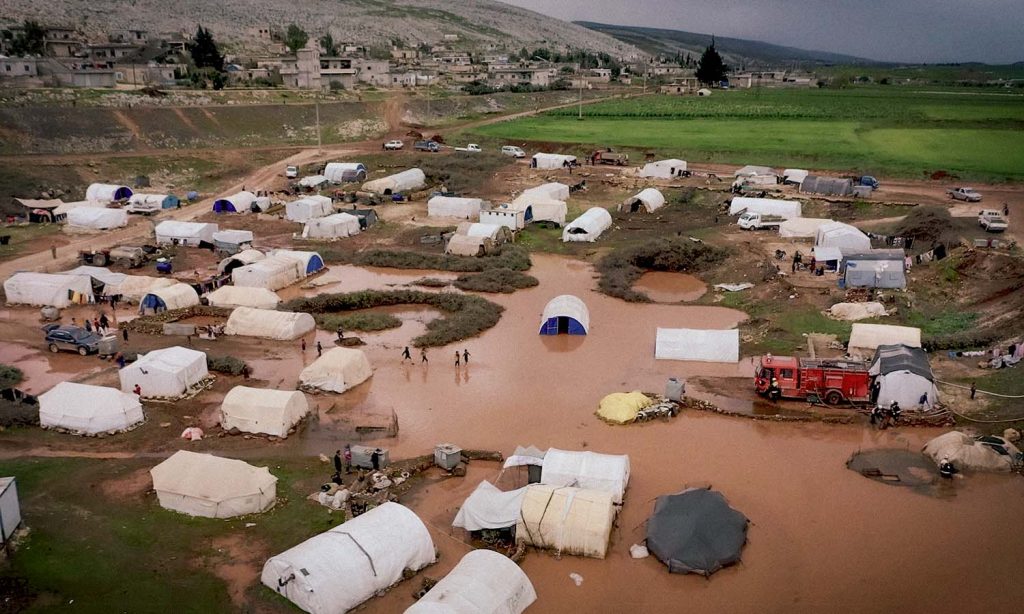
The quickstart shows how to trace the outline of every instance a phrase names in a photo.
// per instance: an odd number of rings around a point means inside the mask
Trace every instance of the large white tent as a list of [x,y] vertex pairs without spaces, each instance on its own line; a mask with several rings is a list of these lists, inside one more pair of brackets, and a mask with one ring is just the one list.
[[213,239],[215,244],[218,249],[223,249],[238,250],[242,245],[251,244],[254,240],[254,236],[253,232],[248,230],[228,229],[221,230],[213,234]]
[[524,190],[523,195],[529,194],[538,195],[542,195],[548,198],[556,200],[564,201],[569,199],[571,192],[570,187],[566,184],[558,182],[549,182]]
[[232,272],[235,268],[256,262],[265,258],[266,256],[263,252],[253,249],[245,249],[221,260],[218,266],[218,272],[222,274]]
[[619,211],[637,212],[643,209],[646,213],[651,213],[665,205],[665,199],[661,192],[654,188],[646,188],[635,195],[624,200],[618,207]]
[[291,601],[302,610],[314,614],[340,614],[350,610],[402,580],[407,570],[415,572],[435,562],[435,548],[427,528],[414,512],[397,503],[387,502],[270,558],[262,568],[261,579],[263,584]]
[[190,246],[199,246],[201,242],[214,243],[213,234],[219,231],[218,225],[213,223],[187,222],[172,220],[168,220],[159,223],[155,228],[156,240],[158,244],[168,244],[175,243]]
[[524,221],[528,223],[544,221],[552,222],[564,227],[567,211],[567,206],[565,202],[569,197],[570,190],[568,185],[556,182],[550,182],[525,190],[508,205],[509,210],[524,212]]
[[687,162],[676,159],[669,159],[646,163],[639,171],[639,176],[647,178],[670,179],[684,176],[687,170]]
[[316,326],[313,316],[307,313],[280,311],[247,307],[237,307],[232,312],[227,321],[225,328],[226,335],[250,336],[278,340],[292,340],[314,330]]
[[104,283],[103,294],[112,295],[120,295],[123,300],[135,302],[140,302],[144,297],[157,289],[176,285],[181,283],[174,279],[167,277],[159,277],[114,273],[103,267],[80,266],[65,273],[71,275],[87,275]]
[[153,207],[159,207],[162,209],[180,206],[180,202],[179,198],[173,195],[167,194],[135,193],[129,198],[129,204]]
[[319,189],[330,181],[328,179],[325,175],[313,175],[307,176],[299,180],[298,185],[301,187],[313,189]]
[[877,405],[886,408],[895,400],[903,409],[919,406],[922,395],[926,395],[929,405],[934,406],[938,400],[938,392],[927,355],[922,348],[896,344],[881,346],[877,349],[868,372],[874,379],[874,384],[879,387]]
[[556,486],[568,486],[605,491],[611,494],[614,503],[621,504],[630,478],[630,463],[628,455],[616,455],[604,454],[588,451],[568,451],[551,448],[545,454],[542,467],[541,483]]
[[499,224],[462,222],[457,226],[456,234],[472,237],[479,237],[486,238],[492,241],[496,244],[500,244],[511,240],[511,232],[507,226]]
[[405,610],[405,614],[522,614],[536,599],[536,593],[528,577],[518,565],[506,556],[488,549],[478,549],[467,553],[453,569],[424,595],[417,603]]
[[445,253],[448,254],[462,256],[485,256],[493,247],[493,241],[485,237],[472,236],[461,234],[455,234],[449,240],[445,248]]
[[200,305],[199,295],[191,285],[184,283],[176,283],[172,285],[151,288],[149,292],[139,301],[139,313],[148,314]]
[[88,230],[107,230],[127,226],[128,220],[128,214],[124,209],[97,207],[81,207],[70,210],[67,214],[66,219],[69,230],[83,229]]
[[839,249],[844,255],[854,253],[871,251],[871,240],[865,233],[850,225],[840,222],[833,221],[818,227],[815,240],[816,247],[834,247]]
[[735,363],[739,361],[739,333],[737,329],[725,330],[707,330],[676,328],[659,328],[656,333],[656,344],[655,359],[672,360]]
[[348,213],[338,213],[323,217],[311,219],[306,222],[302,234],[302,238],[315,239],[334,239],[350,237],[361,232],[359,218]]
[[329,197],[318,195],[312,195],[285,204],[285,214],[287,219],[296,222],[306,222],[311,219],[330,215],[334,212],[333,203]]
[[363,183],[362,191],[387,195],[397,193],[408,192],[418,190],[424,188],[426,184],[426,177],[423,171],[417,168],[413,168],[399,173]]
[[287,437],[290,429],[310,413],[310,407],[304,394],[298,391],[293,391],[235,386],[225,396],[221,406],[221,425],[226,431],[235,428],[244,432],[265,434],[278,437]]
[[88,201],[101,202],[109,202],[129,199],[133,193],[129,187],[121,185],[94,183],[87,187],[85,199]]
[[126,431],[143,422],[144,418],[142,407],[138,397],[110,387],[88,385],[63,381],[38,397],[40,425],[45,428],[55,428],[78,434],[91,435]]
[[742,167],[733,173],[734,176],[739,177],[768,176],[777,176],[776,170],[770,167],[753,165],[749,165]]
[[784,238],[805,239],[815,239],[819,228],[824,225],[829,223],[833,220],[821,218],[808,218],[799,217],[787,219],[779,227],[779,235]]
[[509,528],[515,525],[518,518],[523,497],[525,493],[525,488],[505,492],[494,486],[491,482],[484,480],[478,486],[463,503],[451,526],[473,532],[488,529],[494,530]]
[[368,359],[363,351],[349,348],[337,347],[326,351],[318,359],[302,370],[299,376],[299,380],[302,386],[308,387],[329,392],[341,393],[367,380],[372,374],[372,369]]
[[154,488],[161,506],[167,509],[192,516],[215,518],[227,518],[266,511],[272,507],[276,500],[276,479],[266,467],[256,467],[239,460],[181,450],[150,470]]
[[280,297],[273,291],[265,288],[245,287],[227,285],[217,289],[206,295],[207,300],[210,305],[216,307],[249,307],[259,309],[275,309],[281,301]]
[[730,206],[729,215],[737,215],[744,212],[755,213],[766,215],[774,215],[789,219],[801,216],[802,207],[800,202],[794,201],[775,199],[741,197],[737,196],[732,199]]
[[606,553],[616,511],[611,492],[545,484],[533,484],[526,487],[516,528],[516,542],[546,549],[552,549],[561,554],[577,555],[603,559]]
[[324,268],[324,263],[322,258],[318,252],[308,251],[277,249],[271,251],[268,255],[272,257],[292,259],[300,264],[299,271],[303,277],[314,274]]
[[478,198],[465,198],[442,196],[434,196],[428,200],[428,217],[446,217],[475,220],[479,218],[480,212],[484,202]]
[[848,346],[849,353],[868,356],[872,356],[879,347],[884,345],[901,344],[913,347],[921,347],[921,332],[919,328],[890,325],[859,323],[853,323],[851,329],[850,340]]
[[337,183],[361,181],[365,179],[368,170],[364,164],[356,162],[334,162],[326,164],[322,174],[329,181],[333,183]]
[[135,362],[128,365],[119,371],[121,390],[125,392],[132,392],[137,384],[141,389],[141,397],[179,398],[208,377],[206,353],[178,346],[154,350],[140,356]]
[[584,302],[574,295],[559,295],[550,300],[543,309],[541,321],[540,335],[549,335],[566,334],[575,335],[585,335],[589,333],[590,327],[589,311]]
[[538,169],[560,169],[577,163],[577,158],[572,155],[541,153],[537,153],[532,158],[531,166]]
[[233,285],[240,287],[262,288],[275,291],[288,286],[304,278],[301,263],[292,258],[273,256],[269,256],[252,263],[234,268],[231,273]]
[[213,204],[213,211],[219,213],[249,213],[253,204],[257,201],[257,197],[254,193],[244,190],[227,197],[216,199]]
[[40,306],[51,306],[63,308],[77,302],[87,302],[93,298],[93,290],[90,277],[82,275],[56,274],[25,272],[19,272],[6,279],[3,285],[7,303]]
[[610,213],[602,207],[592,207],[563,228],[562,238],[564,242],[594,242],[606,230],[612,226],[612,219]]

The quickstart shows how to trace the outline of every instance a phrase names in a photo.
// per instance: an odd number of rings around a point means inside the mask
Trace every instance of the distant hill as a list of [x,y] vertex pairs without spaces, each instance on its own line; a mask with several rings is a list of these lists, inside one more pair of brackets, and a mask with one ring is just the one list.
[[[743,66],[749,68],[797,64],[802,65],[843,64],[877,65],[881,62],[858,57],[819,51],[813,51],[750,40],[716,36],[717,47],[727,63],[734,67]],[[696,59],[711,41],[712,35],[676,30],[604,24],[584,21],[573,22],[594,31],[608,35],[653,55],[673,55],[680,52],[689,53]]]

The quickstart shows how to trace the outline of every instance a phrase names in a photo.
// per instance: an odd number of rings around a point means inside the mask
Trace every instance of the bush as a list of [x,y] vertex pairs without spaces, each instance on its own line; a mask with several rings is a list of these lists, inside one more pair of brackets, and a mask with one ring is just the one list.
[[397,305],[426,305],[445,313],[444,317],[430,321],[426,326],[427,332],[411,341],[413,346],[420,347],[432,347],[441,346],[475,336],[497,324],[504,310],[502,306],[477,296],[460,294],[421,292],[414,290],[398,290],[394,291],[365,291],[336,294],[326,294],[289,301],[282,308],[289,311],[298,311],[316,314],[328,314]]
[[246,367],[246,363],[242,360],[233,356],[211,356],[207,355],[207,367],[209,371],[223,373],[233,375],[241,375],[243,371]]
[[649,296],[633,290],[632,286],[645,271],[680,272],[694,272],[706,269],[724,261],[728,253],[725,249],[684,239],[662,239],[642,245],[615,250],[600,260],[597,267],[600,274],[599,289],[602,293],[631,302],[650,302]]
[[0,426],[5,428],[17,426],[29,426],[39,424],[39,406],[26,403],[17,403],[9,401],[5,399],[0,399]]
[[423,278],[411,283],[412,285],[431,288],[443,288],[451,285],[451,282],[442,279],[432,278]]
[[0,390],[16,387],[23,380],[24,376],[22,371],[17,367],[1,363],[0,364]]
[[496,254],[480,257],[453,256],[400,250],[384,250],[376,249],[357,253],[349,260],[354,265],[406,269],[429,269],[458,272],[481,272],[493,269],[509,269],[515,271],[525,271],[531,267],[529,252],[517,246],[505,245]]
[[377,312],[343,315],[333,314],[320,314],[315,317],[318,326],[322,329],[335,332],[340,324],[344,331],[361,331],[366,332],[379,331],[402,326],[402,320],[390,314]]
[[535,277],[505,268],[492,269],[479,273],[459,276],[453,284],[461,290],[494,293],[512,293],[517,290],[538,286],[539,282]]

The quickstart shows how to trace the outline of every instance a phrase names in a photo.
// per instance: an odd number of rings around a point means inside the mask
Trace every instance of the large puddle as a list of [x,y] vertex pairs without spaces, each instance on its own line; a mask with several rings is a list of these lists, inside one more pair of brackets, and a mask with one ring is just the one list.
[[682,273],[662,272],[645,272],[633,286],[634,290],[645,294],[653,301],[663,303],[687,302],[696,300],[703,296],[707,290],[706,284],[698,278],[692,275]]

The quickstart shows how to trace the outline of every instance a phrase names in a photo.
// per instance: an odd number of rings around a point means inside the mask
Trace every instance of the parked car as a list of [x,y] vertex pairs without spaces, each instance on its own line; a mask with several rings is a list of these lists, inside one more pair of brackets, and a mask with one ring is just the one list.
[[517,146],[512,146],[506,145],[501,148],[501,153],[504,155],[513,157],[518,159],[527,157],[525,151],[521,148]]
[[769,228],[773,228],[777,229],[787,219],[782,216],[749,212],[745,212],[738,218],[738,224],[741,229],[748,230],[757,230]]
[[400,150],[404,148],[404,144],[403,141],[395,139],[384,143],[383,148],[385,150]]
[[55,353],[61,351],[74,351],[84,356],[99,351],[101,337],[80,327],[54,324],[44,326],[45,336],[49,351]]
[[954,200],[962,200],[968,202],[980,202],[982,199],[982,195],[970,187],[959,187],[947,190],[947,194]]
[[436,142],[431,140],[429,141],[416,141],[414,145],[414,149],[421,151],[436,152],[440,152],[440,145]]
[[1008,223],[999,210],[981,210],[978,217],[979,225],[988,232],[1004,232],[1008,227]]
[[456,147],[455,150],[461,152],[472,152],[477,153],[482,151],[481,147],[478,144],[472,143],[464,147]]
[[151,215],[162,211],[162,204],[154,202],[131,202],[125,207],[125,211],[129,214]]
[[293,165],[286,166],[285,175],[286,178],[291,179],[297,178],[299,171],[298,167]]

